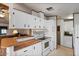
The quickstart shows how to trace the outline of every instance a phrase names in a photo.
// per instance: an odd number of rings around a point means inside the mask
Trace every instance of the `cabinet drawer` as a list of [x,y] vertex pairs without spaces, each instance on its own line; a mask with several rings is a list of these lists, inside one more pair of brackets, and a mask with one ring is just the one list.
[[43,51],[43,56],[47,56],[49,54],[50,50],[49,48],[48,51],[47,49],[44,53]]
[[27,47],[26,47],[22,49],[15,51],[15,55],[17,56],[21,56],[30,55],[32,53],[33,47],[31,46]]

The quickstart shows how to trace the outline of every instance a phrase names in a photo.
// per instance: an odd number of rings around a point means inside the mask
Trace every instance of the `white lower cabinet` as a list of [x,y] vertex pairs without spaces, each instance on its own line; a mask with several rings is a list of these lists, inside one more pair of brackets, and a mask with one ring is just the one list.
[[41,42],[38,43],[28,47],[26,47],[22,49],[15,51],[14,54],[16,56],[41,56],[42,55],[42,51]]
[[43,56],[47,56],[49,54],[50,50],[49,48],[48,50],[47,50],[43,52]]
[[15,56],[32,56],[33,54],[33,46],[30,46],[28,47],[15,51]]
[[52,52],[55,48],[55,42],[53,41],[53,37],[50,42],[50,49]]
[[64,42],[63,40],[64,44],[62,44],[66,47],[72,48],[72,38],[73,40],[72,36],[64,36]]
[[42,54],[42,46],[40,41],[39,43],[35,44],[34,47],[34,56],[41,56]]

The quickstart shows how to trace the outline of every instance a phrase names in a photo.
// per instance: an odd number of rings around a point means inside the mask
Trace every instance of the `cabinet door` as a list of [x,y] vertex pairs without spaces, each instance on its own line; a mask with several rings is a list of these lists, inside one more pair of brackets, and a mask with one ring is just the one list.
[[35,20],[36,20],[34,16],[29,14],[26,14],[25,20],[26,28],[30,29],[28,28],[34,29],[35,25]]
[[46,21],[48,20],[44,20],[44,29],[48,29],[46,27]]
[[55,46],[54,38],[52,37],[50,41],[50,49],[51,51],[54,50]]
[[35,26],[35,29],[39,29],[40,27],[40,19],[39,18],[35,16],[35,24],[34,22]]
[[45,20],[43,19],[42,18],[40,23],[42,24],[40,24],[42,29],[45,29]]
[[38,28],[41,29],[42,29],[42,25],[41,27],[42,24],[42,22],[41,18],[38,18]]
[[42,54],[42,47],[41,42],[34,45],[34,56],[41,56]]
[[26,14],[24,12],[17,10],[14,9],[14,19],[16,28],[24,28],[25,20],[25,18]]
[[31,23],[32,19],[31,15],[30,15],[26,13],[25,21],[26,27],[24,28],[29,28],[27,29],[31,28],[31,25],[32,21]]
[[35,22],[36,18],[32,15],[30,15],[29,24],[30,22],[30,28],[34,29],[35,25]]
[[64,36],[64,42],[63,40],[64,44],[63,45],[67,47],[72,48],[72,36]]
[[14,18],[15,20],[14,11],[15,10],[11,9],[10,12],[9,24],[9,28],[12,29],[10,28],[15,28],[15,22]]

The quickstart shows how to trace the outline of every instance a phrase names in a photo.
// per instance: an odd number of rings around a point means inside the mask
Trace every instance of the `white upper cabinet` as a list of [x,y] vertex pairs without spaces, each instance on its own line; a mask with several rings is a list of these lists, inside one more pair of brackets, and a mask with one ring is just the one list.
[[[14,17],[13,12],[10,11],[10,15],[9,22],[9,28],[15,28],[15,23],[14,19],[15,15]],[[12,9],[12,11],[13,11],[13,10]]]
[[35,25],[34,29],[39,29],[40,27],[40,18],[39,18],[35,16],[34,22],[35,21],[34,25]]
[[19,10],[13,9],[12,10],[10,13],[12,13],[10,15],[11,17],[9,21],[9,28],[13,28],[22,29],[41,29],[45,28],[44,23],[44,19],[34,16]]
[[13,8],[13,4],[8,5],[10,6],[9,11],[9,28],[14,28],[15,23],[14,20],[13,10],[14,12]]
[[26,17],[25,19],[26,15],[25,17],[26,14],[23,12],[16,10],[14,10],[13,15],[14,15],[15,27],[18,28],[24,28],[25,26],[25,21]]
[[41,18],[41,23],[40,21],[41,25],[40,23],[42,29],[45,29],[45,20]]
[[23,12],[15,9],[13,9],[11,13],[11,19],[9,21],[9,25],[12,25],[8,27],[13,28],[20,28],[18,29],[23,28],[27,27],[25,26],[28,25],[28,21],[26,22],[25,20],[29,18],[26,18],[26,13]]
[[79,14],[74,14],[74,22],[75,24],[79,24],[79,19],[78,21],[79,17]]

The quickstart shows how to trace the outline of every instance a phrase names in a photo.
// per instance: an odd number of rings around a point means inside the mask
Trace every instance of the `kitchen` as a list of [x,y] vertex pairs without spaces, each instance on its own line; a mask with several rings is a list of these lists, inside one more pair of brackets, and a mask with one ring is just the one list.
[[[51,5],[53,4],[38,4],[22,3],[16,3],[4,4],[0,3],[3,6],[0,9],[1,9],[3,15],[2,14],[2,17],[0,19],[5,20],[7,21],[3,21],[4,24],[8,24],[4,26],[4,25],[0,28],[6,29],[1,31],[2,34],[0,36],[1,40],[0,38],[0,53],[1,51],[0,55],[3,56],[48,56],[50,53],[51,52],[57,49],[58,49],[57,40],[57,20],[64,19],[62,18],[57,14],[56,16],[55,12],[54,12],[53,11],[55,7],[51,7],[54,6],[55,6],[55,4]],[[74,50],[74,54],[77,55],[79,55],[77,52],[79,52],[75,49],[78,47],[73,45],[75,43],[71,42],[74,43],[72,44],[74,47],[75,48],[71,47],[73,48],[68,48]],[[77,12],[78,12],[78,11],[77,7],[73,7],[72,6],[72,10],[74,8],[75,11],[75,12],[73,12],[74,14],[75,15],[76,15],[76,11]],[[74,6],[79,5],[79,4],[71,4],[70,7],[73,5]],[[60,35],[62,35],[62,31],[64,36],[64,34],[63,30],[62,30]],[[74,17],[74,22],[76,18],[77,21],[76,16],[75,16],[74,15]],[[63,7],[65,7],[61,5],[63,4],[58,4]],[[53,17],[51,12],[53,12],[54,16],[53,14]],[[59,43],[62,45],[62,42]],[[72,54],[73,56],[73,52],[72,50]],[[39,8],[36,7],[40,6],[39,7]],[[3,16],[4,14],[6,15],[4,16]],[[78,15],[77,18],[79,18]],[[74,35],[73,38],[75,35],[74,33]],[[62,41],[61,38],[60,40]],[[69,5],[68,3],[67,5]],[[35,5],[35,9],[34,7]],[[72,11],[71,13],[72,15]],[[77,43],[76,45],[78,45]],[[62,23],[61,24],[62,26]],[[75,9],[76,8],[76,10]]]

